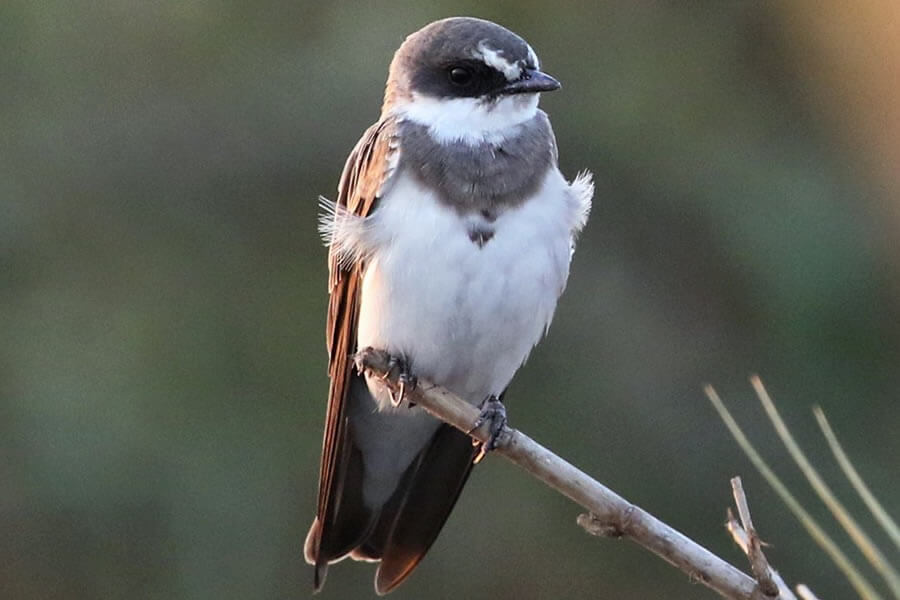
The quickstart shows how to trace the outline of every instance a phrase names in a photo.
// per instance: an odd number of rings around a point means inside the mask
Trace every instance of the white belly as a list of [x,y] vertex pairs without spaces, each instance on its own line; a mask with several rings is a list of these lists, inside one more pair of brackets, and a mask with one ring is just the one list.
[[501,394],[548,326],[568,275],[574,221],[581,208],[568,192],[568,185],[555,169],[548,176],[537,195],[518,207],[505,210],[493,223],[480,222],[493,230],[493,237],[480,248],[468,235],[476,217],[463,217],[434,198],[411,178],[400,175],[368,223],[370,239],[376,240],[368,256],[362,291],[358,338],[359,347],[373,346],[408,358],[412,372],[444,386],[472,403],[480,403],[486,396]]

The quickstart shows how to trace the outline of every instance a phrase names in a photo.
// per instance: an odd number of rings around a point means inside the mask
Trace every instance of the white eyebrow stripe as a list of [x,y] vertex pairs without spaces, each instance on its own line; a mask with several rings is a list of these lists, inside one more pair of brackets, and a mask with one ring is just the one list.
[[528,50],[529,56],[536,70],[540,70],[540,62],[537,55],[533,49],[530,45],[526,43]]
[[508,81],[514,81],[520,78],[522,74],[522,69],[518,62],[511,63],[502,56],[500,52],[490,47],[483,42],[478,43],[478,51],[481,55],[481,57],[486,64],[500,72],[505,76]]

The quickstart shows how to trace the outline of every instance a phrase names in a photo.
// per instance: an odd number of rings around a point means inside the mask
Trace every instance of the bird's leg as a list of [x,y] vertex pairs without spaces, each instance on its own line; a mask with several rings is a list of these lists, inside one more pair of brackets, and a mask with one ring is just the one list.
[[[397,384],[398,388],[396,400],[392,390],[391,395],[391,400],[392,406],[397,407],[402,403],[407,392],[415,389],[417,384],[417,379],[410,371],[409,362],[404,358],[400,357],[396,357],[392,355],[389,359],[389,373],[392,373],[396,368],[397,372]],[[414,405],[414,403],[410,402],[408,404],[411,409]]]
[[502,402],[497,396],[491,395],[486,399],[482,405],[480,414],[470,430],[465,433],[470,434],[486,423],[488,423],[489,436],[487,441],[483,442],[473,439],[473,445],[480,448],[473,461],[476,465],[480,462],[488,452],[494,450],[497,446],[502,433],[507,424],[507,413],[505,407]]

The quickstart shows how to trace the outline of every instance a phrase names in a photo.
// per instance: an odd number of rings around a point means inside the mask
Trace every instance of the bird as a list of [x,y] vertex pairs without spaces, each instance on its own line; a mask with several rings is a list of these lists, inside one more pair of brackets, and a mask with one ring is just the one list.
[[321,197],[320,232],[329,249],[328,306],[326,324],[329,384],[316,514],[304,544],[304,559],[313,566],[315,592],[323,587],[329,565],[345,558],[378,563],[374,589],[380,596],[393,590],[413,572],[438,536],[468,478],[479,450],[468,436],[394,395],[377,375],[356,371],[352,358],[359,349],[376,348],[395,356],[404,373],[424,377],[484,410],[499,404],[511,379],[546,332],[567,281],[576,238],[588,219],[594,190],[592,175],[584,170],[568,181],[559,170],[556,139],[547,114],[538,108],[540,94],[561,88],[559,81],[542,71],[537,54],[523,38],[497,23],[471,17],[453,17],[432,22],[407,37],[391,60],[380,118],[366,130],[345,162],[335,202]]

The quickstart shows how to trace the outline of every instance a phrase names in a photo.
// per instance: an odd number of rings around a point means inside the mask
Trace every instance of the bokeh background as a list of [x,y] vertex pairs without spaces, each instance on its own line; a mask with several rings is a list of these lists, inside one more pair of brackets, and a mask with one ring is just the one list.
[[[825,598],[852,598],[852,591],[748,465],[702,394],[702,383],[713,382],[761,448],[817,515],[827,521],[773,435],[746,380],[759,372],[803,445],[854,510],[865,512],[844,486],[810,415],[812,404],[822,405],[861,472],[893,513],[898,513],[900,286],[900,8],[890,0],[802,2],[633,2],[236,2],[205,0],[4,0],[0,13],[0,599],[179,598],[306,598],[312,582],[300,548],[313,512],[326,387],[324,337],[326,254],[315,231],[317,194],[333,195],[345,156],[378,113],[389,58],[406,34],[437,18],[464,13],[496,20],[527,37],[564,89],[541,100],[555,123],[564,173],[590,168],[598,181],[595,206],[549,337],[534,353],[507,395],[512,422],[632,500],[739,565],[745,562],[722,528],[731,475],[742,474],[771,559],[790,582],[806,581]],[[573,523],[579,509],[502,460],[492,457],[477,469],[439,541],[395,598],[714,598],[713,594],[631,543],[590,538]],[[371,597],[373,568],[347,562],[332,568],[322,599]]]

